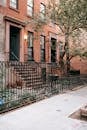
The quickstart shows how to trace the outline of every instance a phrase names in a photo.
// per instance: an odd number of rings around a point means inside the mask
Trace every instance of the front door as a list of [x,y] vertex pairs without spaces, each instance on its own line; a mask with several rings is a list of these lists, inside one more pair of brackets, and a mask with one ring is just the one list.
[[51,39],[51,62],[56,62],[56,39],[52,38]]
[[20,47],[20,29],[16,27],[12,26],[10,26],[10,57],[9,57],[11,61],[19,61]]

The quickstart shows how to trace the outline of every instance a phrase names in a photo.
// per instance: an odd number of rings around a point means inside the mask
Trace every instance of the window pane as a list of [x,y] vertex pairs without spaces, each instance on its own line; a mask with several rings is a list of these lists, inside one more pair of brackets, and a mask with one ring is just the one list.
[[28,6],[27,9],[27,14],[31,16],[33,15],[33,9],[32,8]]
[[63,50],[63,44],[59,44],[59,51],[62,52]]
[[34,46],[33,45],[33,38],[31,34],[30,36],[30,47]]
[[33,0],[27,0],[27,14],[31,16],[33,15]]
[[28,60],[33,60],[33,33],[32,32],[28,32]]
[[19,1],[15,0],[10,0],[10,6],[17,9],[17,5],[18,7],[17,2]]
[[32,7],[33,7],[33,0],[28,0],[27,2],[27,6],[28,5]]
[[41,13],[45,13],[45,5],[41,3],[40,6],[40,11]]
[[33,47],[33,33],[30,33],[29,31],[28,38],[28,47]]
[[33,60],[33,48],[28,48],[28,60]]
[[40,36],[40,40],[41,50],[41,61],[45,61],[45,36]]
[[32,57],[32,48],[29,48],[28,51],[29,57]]
[[45,61],[45,50],[41,50],[41,61]]
[[40,16],[42,20],[45,20],[45,14],[41,13],[40,12]]
[[46,7],[45,5],[41,3],[40,6],[40,16],[44,21],[45,17]]
[[61,57],[64,51],[64,46],[61,42],[59,45],[59,51]]
[[44,36],[40,36],[40,41],[41,49],[44,49],[45,47],[45,37]]

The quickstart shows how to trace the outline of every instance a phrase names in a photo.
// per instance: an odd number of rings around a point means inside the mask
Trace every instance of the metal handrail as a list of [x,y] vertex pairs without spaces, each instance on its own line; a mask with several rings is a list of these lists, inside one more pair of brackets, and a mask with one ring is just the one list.
[[19,59],[12,50],[11,53],[16,59],[16,60],[20,60]]

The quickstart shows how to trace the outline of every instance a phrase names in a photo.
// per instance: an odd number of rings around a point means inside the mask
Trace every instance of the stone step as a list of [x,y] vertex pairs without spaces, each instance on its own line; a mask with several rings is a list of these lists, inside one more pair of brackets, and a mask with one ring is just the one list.
[[17,71],[36,71],[38,69],[34,68],[13,68]]
[[16,74],[23,75],[31,75],[29,76],[36,75],[40,75],[36,72],[28,71],[16,71]]
[[35,77],[34,75],[33,77],[27,76],[21,76],[23,79],[27,81],[28,80],[41,80],[42,79],[41,76],[36,77],[38,76]]
[[40,84],[41,83],[42,84],[43,83],[42,80],[28,80],[27,79],[26,84]]
[[26,67],[30,68],[34,67],[34,68],[38,67],[38,66],[31,64],[27,64],[23,63],[25,64],[16,64],[10,65],[16,68],[19,67]]
[[42,86],[43,85],[43,81],[41,76],[41,72],[40,74],[39,69],[37,65],[35,66],[34,67],[32,63],[32,65],[26,64],[13,64],[12,67],[13,65],[15,72],[16,70],[17,76],[18,74],[25,83],[27,88],[28,87],[35,87],[35,88],[39,86]]
[[35,88],[45,86],[45,84],[44,86],[42,81],[42,83],[38,82],[37,83],[33,83],[29,84],[27,82],[26,86],[29,87]]

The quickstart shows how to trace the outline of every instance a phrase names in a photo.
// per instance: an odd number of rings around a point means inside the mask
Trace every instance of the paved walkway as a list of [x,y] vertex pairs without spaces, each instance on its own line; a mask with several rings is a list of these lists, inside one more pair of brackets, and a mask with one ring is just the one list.
[[3,115],[0,115],[0,130],[87,130],[87,122],[82,121],[74,119],[69,118],[70,113],[71,114],[87,103],[87,87],[83,87],[85,88],[80,88],[80,89],[75,91],[69,92],[65,94],[58,95],[48,99],[41,101],[37,103],[35,103],[29,106],[24,107],[18,110],[11,112],[8,113]]

